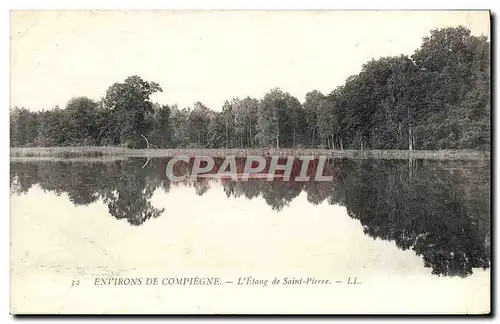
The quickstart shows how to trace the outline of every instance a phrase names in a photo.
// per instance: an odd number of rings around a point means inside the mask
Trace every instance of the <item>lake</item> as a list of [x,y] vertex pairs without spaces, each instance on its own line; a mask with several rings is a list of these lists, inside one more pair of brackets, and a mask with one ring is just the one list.
[[[174,182],[167,177],[165,169],[170,158],[130,158],[106,162],[79,160],[55,161],[10,161],[11,197],[11,259],[12,309],[22,312],[76,312],[84,302],[89,312],[150,313],[251,312],[344,313],[480,313],[489,311],[491,249],[490,206],[490,161],[355,159],[329,159],[325,168],[333,181],[294,181],[255,179],[244,181],[206,177]],[[224,286],[110,286],[96,287],[94,278],[119,277],[173,277],[177,276],[220,277]],[[274,278],[328,280],[333,284],[296,285],[262,286],[263,280]],[[250,277],[259,280],[253,285],[236,285]]]

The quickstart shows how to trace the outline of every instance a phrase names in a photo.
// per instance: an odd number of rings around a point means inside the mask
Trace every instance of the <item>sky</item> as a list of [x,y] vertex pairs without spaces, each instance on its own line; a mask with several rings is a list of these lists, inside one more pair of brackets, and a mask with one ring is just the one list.
[[489,35],[490,24],[488,11],[253,11],[11,11],[11,106],[20,106],[33,110],[50,109],[56,105],[63,108],[71,97],[84,96],[97,100],[105,95],[107,88],[131,75],[139,75],[145,80],[158,82],[164,91],[152,96],[152,100],[164,104],[178,104],[182,109],[199,100],[213,110],[220,110],[225,100],[248,96],[260,98],[272,88],[279,87],[295,96],[303,103],[306,92],[316,89],[326,94],[343,84],[349,76],[359,73],[363,64],[373,58],[413,53],[432,29],[462,25],[470,29],[473,35]]

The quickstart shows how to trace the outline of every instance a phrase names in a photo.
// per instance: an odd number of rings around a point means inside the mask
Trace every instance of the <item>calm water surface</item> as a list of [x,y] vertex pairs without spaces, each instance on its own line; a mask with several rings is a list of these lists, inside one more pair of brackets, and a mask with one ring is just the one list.
[[[58,161],[10,162],[11,191],[12,267],[13,275],[24,279],[42,273],[66,276],[125,275],[211,275],[234,279],[239,276],[308,276],[344,280],[349,276],[356,276],[365,283],[375,285],[376,280],[411,280],[425,287],[438,287],[441,282],[446,283],[448,298],[458,298],[451,307],[459,307],[471,287],[489,289],[490,245],[490,161],[372,160],[331,159],[327,164],[327,172],[334,177],[332,182],[290,182],[254,179],[247,182],[215,179],[203,179],[173,183],[164,175],[168,159],[152,159],[145,165],[145,157],[104,163]],[[419,287],[409,291],[413,297]]]

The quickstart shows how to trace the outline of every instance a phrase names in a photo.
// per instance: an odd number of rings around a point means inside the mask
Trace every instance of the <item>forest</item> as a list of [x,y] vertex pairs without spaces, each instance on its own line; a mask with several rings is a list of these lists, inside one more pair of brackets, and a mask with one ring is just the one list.
[[197,100],[191,108],[153,103],[150,96],[163,90],[159,84],[134,75],[112,85],[107,90],[104,97],[97,101],[84,96],[72,98],[64,108],[56,107],[40,111],[33,111],[24,107],[12,107],[10,113],[10,147],[116,146],[134,148],[146,148],[146,139],[157,148],[323,148],[335,150],[350,149],[434,150],[445,149],[467,149],[490,150],[490,44],[486,36],[472,36],[470,30],[460,26],[432,30],[413,54],[373,59],[362,66],[360,73],[349,77],[344,83],[326,95],[315,89],[307,93],[303,102],[289,93],[277,88],[272,89],[261,98],[234,98],[227,100],[221,108],[213,110]]

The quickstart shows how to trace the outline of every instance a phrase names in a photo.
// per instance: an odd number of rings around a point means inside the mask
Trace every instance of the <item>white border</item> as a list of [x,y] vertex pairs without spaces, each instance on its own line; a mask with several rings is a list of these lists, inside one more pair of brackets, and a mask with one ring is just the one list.
[[361,10],[403,10],[412,9],[447,10],[453,7],[455,10],[464,9],[489,9],[496,3],[492,1],[473,1],[475,2],[461,0],[447,1],[424,0],[409,2],[381,0],[376,2],[364,0],[354,0],[346,1],[342,3],[323,0],[310,0],[304,1],[290,0],[286,1],[270,0],[213,0],[209,1],[193,0],[185,0],[181,1],[163,0],[120,1],[98,0],[74,1],[56,0],[44,1],[42,6],[40,1],[30,0],[20,0],[16,1],[11,1],[9,8],[14,9],[153,9],[264,9],[293,9],[310,10],[314,9]]
[[[117,1],[101,0],[79,0],[75,1],[61,0],[38,1],[34,0],[21,0],[17,1],[0,1],[0,30],[2,48],[0,52],[2,65],[2,104],[1,118],[2,125],[0,138],[3,148],[1,162],[2,191],[0,195],[3,212],[1,216],[3,223],[3,243],[1,247],[1,270],[5,289],[1,295],[2,315],[7,322],[13,322],[14,318],[8,314],[10,294],[9,289],[9,256],[10,252],[9,225],[9,181],[8,171],[9,167],[9,93],[9,24],[9,10],[14,9],[146,9],[150,10],[159,9],[288,9],[298,10],[327,9],[395,10],[408,9],[424,10],[429,9],[433,10],[466,9],[492,9],[494,14],[499,12],[499,1],[476,0],[472,1],[457,0],[441,1],[431,0],[407,1],[397,1],[381,0],[377,1],[361,0],[352,0],[334,3],[324,0],[310,0],[302,1],[290,0],[286,1],[272,0],[213,0],[209,1],[191,0],[170,1],[166,0]],[[365,318],[343,319],[335,319],[336,320],[355,322],[369,320]],[[495,152],[499,147],[498,131],[495,140]],[[499,113],[495,113],[495,124],[499,124]],[[71,320],[63,318],[58,321],[63,324]],[[498,98],[498,88],[494,87],[495,98]],[[104,322],[104,319],[93,319],[97,323]],[[494,201],[500,201],[496,192]],[[456,319],[452,322],[460,322],[466,319]],[[498,244],[495,243],[494,251],[498,251]],[[400,321],[404,318],[396,318],[393,320]],[[495,225],[495,235],[499,230]],[[426,320],[424,318],[420,318],[417,322]],[[140,322],[141,318],[131,320]],[[84,318],[80,321],[91,321]],[[492,39],[494,45],[497,39]],[[495,270],[495,283],[497,278]],[[307,322],[313,320],[301,320]],[[498,308],[492,305],[494,309]]]

